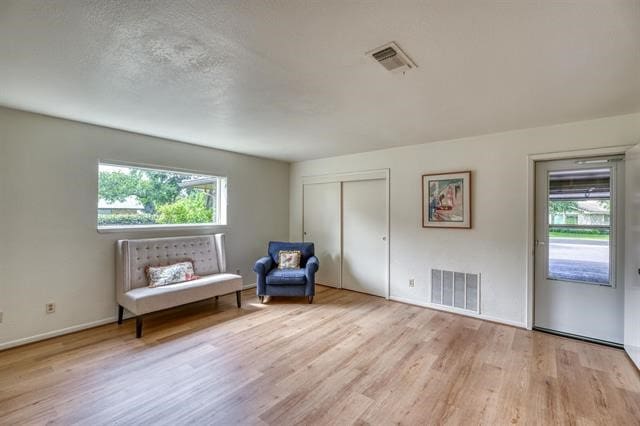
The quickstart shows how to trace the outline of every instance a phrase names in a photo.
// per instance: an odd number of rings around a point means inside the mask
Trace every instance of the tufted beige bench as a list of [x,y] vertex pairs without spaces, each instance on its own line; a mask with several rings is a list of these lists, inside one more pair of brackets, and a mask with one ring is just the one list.
[[[242,306],[240,296],[243,285],[242,276],[226,273],[225,241],[223,233],[214,235],[194,236],[148,239],[122,240],[117,241],[116,272],[117,276],[116,287],[117,301],[119,306],[118,324],[122,323],[124,308],[136,315],[136,337],[141,337],[144,314],[223,295],[236,292],[238,309]],[[194,272],[201,278],[187,282],[152,288],[148,287],[145,271],[146,266],[166,265],[190,259],[194,264]]]

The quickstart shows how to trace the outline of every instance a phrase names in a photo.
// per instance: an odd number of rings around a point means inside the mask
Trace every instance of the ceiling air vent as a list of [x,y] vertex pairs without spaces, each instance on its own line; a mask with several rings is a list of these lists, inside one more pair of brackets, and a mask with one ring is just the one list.
[[396,73],[400,72],[403,73],[409,70],[418,67],[400,48],[396,43],[391,42],[371,51],[367,52],[367,55],[370,56],[379,63],[387,70]]

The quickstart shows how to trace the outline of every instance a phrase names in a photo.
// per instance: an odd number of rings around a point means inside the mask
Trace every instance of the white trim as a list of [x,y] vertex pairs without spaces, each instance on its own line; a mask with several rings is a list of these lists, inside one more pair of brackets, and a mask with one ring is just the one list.
[[527,162],[527,203],[526,220],[527,232],[525,245],[526,261],[525,271],[526,279],[525,294],[524,301],[526,327],[529,331],[533,329],[533,311],[534,289],[533,280],[534,282],[535,256],[535,197],[535,161],[533,157],[529,156]]
[[59,336],[72,333],[83,330],[96,327],[107,324],[116,322],[116,316],[111,317],[91,322],[77,325],[32,336],[11,341],[2,343],[0,343],[0,351],[14,347],[23,345]]
[[318,175],[302,176],[302,185],[309,184],[354,181],[384,179],[388,178],[389,170],[388,168],[384,169],[380,169],[359,171]]
[[257,284],[255,283],[251,283],[249,284],[243,285],[243,290],[245,290],[255,288],[257,287]]
[[194,169],[181,168],[168,165],[162,165],[147,163],[116,160],[102,159],[98,158],[98,167],[101,163],[103,165],[119,167],[131,167],[164,172],[173,172],[187,174],[195,174],[213,178],[221,177],[228,178],[227,173],[220,174],[216,172]]
[[338,211],[339,219],[339,229],[338,233],[339,243],[339,263],[338,286],[339,290],[343,288],[343,280],[344,240],[343,211],[344,213],[343,196],[343,192],[344,182],[340,181],[338,184],[338,188],[339,208],[338,206],[339,212]]
[[525,323],[516,321],[508,320],[476,313],[465,310],[434,304],[427,302],[422,302],[411,299],[396,297],[390,297],[389,300],[391,301],[403,303],[417,306],[429,309],[451,313],[496,323],[498,323],[525,329],[527,328]]
[[586,149],[567,151],[557,151],[545,153],[532,154],[528,155],[528,158],[534,161],[570,159],[585,157],[592,157],[614,155],[623,155],[626,151],[635,145],[621,145],[617,146],[600,148]]
[[535,163],[538,161],[543,161],[565,159],[573,159],[583,157],[591,157],[613,155],[622,155],[634,145],[622,145],[617,146],[601,148],[533,154],[527,155],[527,204],[526,219],[527,233],[525,253],[527,253],[526,274],[525,303],[525,310],[526,328],[532,331],[533,325],[534,301],[534,281],[535,229]]
[[97,232],[101,234],[117,233],[136,232],[165,231],[185,230],[203,230],[222,231],[228,228],[229,225],[213,224],[169,224],[165,225],[161,224],[152,224],[148,225],[140,225],[118,226],[119,225],[101,226],[97,227]]
[[343,241],[342,216],[342,183],[350,181],[373,180],[384,179],[386,183],[385,199],[386,205],[386,221],[385,268],[386,290],[385,299],[390,300],[391,285],[390,280],[390,218],[391,214],[390,193],[390,168],[378,169],[318,175],[302,176],[302,206],[301,210],[302,218],[301,222],[302,226],[302,230],[301,234],[304,242],[304,185],[339,182],[340,226],[340,270],[338,288],[342,289],[342,259]]
[[[301,183],[300,187],[301,191],[301,204],[300,208],[301,216],[301,228],[300,233],[301,241],[305,243],[305,230],[304,217],[305,219],[304,212],[304,202],[305,198],[304,183]],[[289,217],[289,222],[291,222],[290,218]]]
[[386,270],[387,290],[386,299],[389,300],[391,292],[390,267],[390,234],[391,202],[390,173],[390,169],[384,169],[385,173],[386,185],[386,248]]

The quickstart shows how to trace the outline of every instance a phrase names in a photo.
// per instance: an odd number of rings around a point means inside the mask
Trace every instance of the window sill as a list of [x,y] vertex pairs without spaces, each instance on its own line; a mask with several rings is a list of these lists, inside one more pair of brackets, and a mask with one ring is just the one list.
[[174,224],[172,225],[139,225],[117,226],[103,226],[97,227],[97,232],[101,234],[116,233],[145,232],[162,231],[188,230],[219,229],[225,229],[229,225],[215,224]]

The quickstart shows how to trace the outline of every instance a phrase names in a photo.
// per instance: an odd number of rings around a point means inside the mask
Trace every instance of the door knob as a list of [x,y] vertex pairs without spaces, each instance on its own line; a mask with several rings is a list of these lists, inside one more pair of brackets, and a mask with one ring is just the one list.
[[383,236],[382,239],[384,241],[386,241],[387,237],[386,239],[386,236]]

